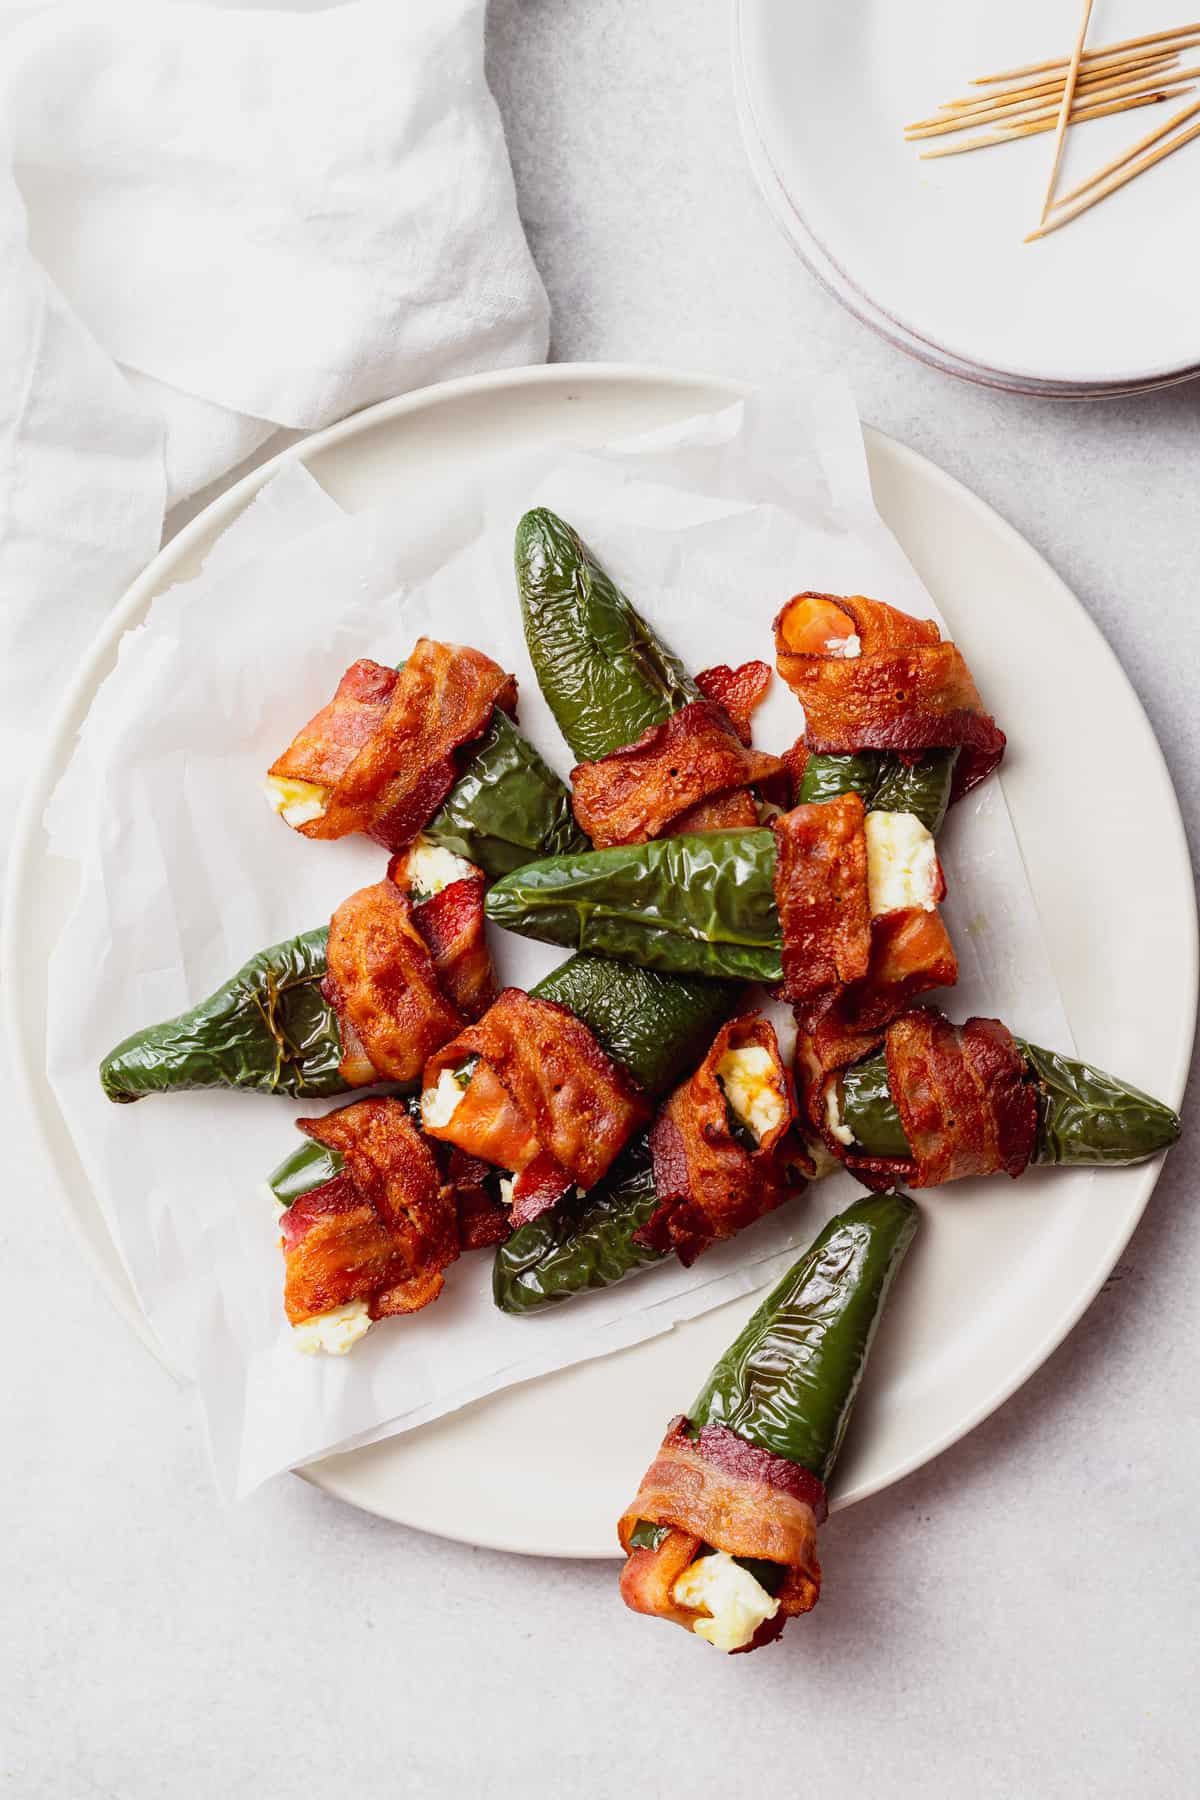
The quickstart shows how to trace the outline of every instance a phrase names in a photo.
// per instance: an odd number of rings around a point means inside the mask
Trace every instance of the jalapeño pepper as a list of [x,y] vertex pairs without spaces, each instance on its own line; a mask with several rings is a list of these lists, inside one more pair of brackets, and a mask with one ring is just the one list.
[[[1082,1062],[1046,1050],[1018,1039],[1017,1044],[1029,1067],[1038,1093],[1038,1122],[1033,1164],[1071,1166],[1120,1166],[1139,1162],[1171,1146],[1180,1136],[1181,1124],[1176,1112],[1140,1090]],[[853,1133],[857,1147],[869,1155],[904,1158],[912,1154],[890,1090],[885,1053],[880,1052],[845,1071],[840,1080],[841,1122]]]
[[865,750],[851,755],[813,754],[807,760],[796,796],[796,803],[825,801],[851,791],[859,793],[867,810],[912,813],[936,836],[948,808],[955,766],[959,754],[958,747],[925,752],[910,764],[893,752]]
[[911,1198],[895,1190],[860,1198],[826,1225],[809,1249],[779,1281],[713,1369],[687,1415],[694,1433],[707,1424],[723,1425],[748,1442],[795,1463],[827,1484],[839,1451],[888,1291],[917,1228],[918,1212]]
[[525,513],[515,532],[515,567],[527,647],[543,693],[570,748],[580,761],[602,758],[702,696],[694,681],[640,616],[569,525],[545,508]]
[[487,916],[494,922],[527,937],[629,961],[667,973],[772,982],[782,979],[782,936],[774,891],[775,835],[767,828],[749,828],[677,836],[534,862],[497,883],[486,897]]

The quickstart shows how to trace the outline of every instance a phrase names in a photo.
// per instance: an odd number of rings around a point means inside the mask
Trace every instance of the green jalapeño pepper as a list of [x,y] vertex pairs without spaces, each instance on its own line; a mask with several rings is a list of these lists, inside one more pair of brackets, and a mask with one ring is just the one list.
[[[862,1197],[830,1222],[772,1290],[713,1369],[686,1417],[686,1432],[696,1439],[706,1425],[724,1427],[748,1444],[793,1463],[827,1486],[844,1438],[886,1299],[918,1225],[918,1209],[906,1195],[892,1191]],[[738,1556],[732,1558],[774,1596],[788,1571],[782,1565]],[[629,1549],[656,1549],[672,1527],[641,1518],[630,1532]],[[697,1555],[712,1553],[705,1543]]]
[[304,1195],[334,1179],[344,1168],[344,1160],[340,1152],[312,1140],[306,1140],[288,1155],[267,1179],[267,1185],[274,1199],[283,1206],[289,1207]]
[[826,1225],[809,1249],[779,1281],[713,1369],[687,1415],[694,1435],[706,1424],[722,1425],[748,1442],[797,1464],[827,1484],[842,1443],[886,1297],[918,1225],[918,1211],[911,1198],[895,1190],[860,1198]]
[[584,1292],[605,1288],[644,1268],[664,1261],[663,1253],[637,1243],[636,1234],[649,1220],[658,1204],[647,1141],[644,1135],[627,1147],[606,1177],[585,1195],[578,1194],[517,1229],[497,1250],[493,1270],[493,1298],[497,1308],[513,1315],[525,1315]]
[[697,686],[674,655],[656,637],[569,525],[545,508],[526,513],[518,525],[515,542],[515,566],[527,646],[541,689],[569,746],[579,760],[595,760],[638,738],[643,732],[701,696]]
[[852,755],[813,754],[807,760],[796,797],[796,804],[829,800],[851,791],[859,793],[867,810],[914,813],[935,836],[942,824],[948,807],[955,765],[960,751],[956,748],[927,751],[910,764],[892,752],[865,750]]
[[589,842],[574,820],[570,791],[506,715],[498,709],[462,775],[422,836],[480,867],[490,881],[507,874],[534,858],[573,853],[587,848]]
[[341,1043],[336,1017],[320,991],[324,977],[327,930],[323,927],[259,952],[210,997],[178,1017],[132,1034],[105,1057],[100,1067],[101,1082],[108,1099],[127,1104],[153,1092],[218,1086],[284,1094],[299,1098],[318,1098],[347,1091],[339,1070]]
[[782,977],[782,937],[774,890],[775,838],[768,828],[752,828],[683,835],[534,862],[497,883],[487,895],[486,910],[491,921],[527,937],[633,962],[668,973],[777,983]]
[[[1070,1166],[1119,1166],[1139,1162],[1169,1147],[1180,1137],[1181,1123],[1175,1111],[1132,1086],[1086,1064],[1017,1039],[1017,1044],[1036,1081],[1038,1096],[1038,1125],[1033,1164]],[[841,1123],[853,1133],[856,1147],[871,1156],[908,1157],[912,1153],[890,1091],[885,1054],[880,1052],[845,1071],[840,1080]]]

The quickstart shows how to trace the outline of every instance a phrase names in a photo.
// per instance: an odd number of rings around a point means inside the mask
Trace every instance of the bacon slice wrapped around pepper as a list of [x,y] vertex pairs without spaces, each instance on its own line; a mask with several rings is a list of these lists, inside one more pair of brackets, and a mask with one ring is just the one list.
[[909,1197],[894,1192],[865,1196],[834,1218],[768,1295],[710,1374],[688,1413],[674,1419],[617,1531],[627,1559],[621,1578],[622,1597],[633,1610],[670,1620],[729,1653],[757,1648],[778,1636],[788,1618],[812,1610],[822,1589],[815,1537],[826,1512],[826,1494],[886,1297],[918,1223],[916,1209]]
[[420,638],[400,672],[364,658],[345,672],[332,700],[313,717],[268,771],[268,791],[284,819],[306,837],[331,839],[362,831],[393,851],[409,843],[436,812],[457,779],[456,751],[484,734],[497,707],[511,713],[516,707],[516,681],[492,660],[474,649]]
[[635,1240],[663,1254],[674,1251],[686,1267],[713,1243],[730,1237],[801,1190],[812,1167],[798,1143],[789,1138],[796,1114],[794,1096],[772,1024],[762,1015],[744,1015],[725,1024],[698,1070],[675,1090],[657,1116],[649,1137],[658,1206]]
[[280,1216],[285,1265],[285,1309],[292,1326],[325,1326],[324,1342],[318,1329],[307,1332],[310,1348],[348,1349],[374,1319],[418,1310],[438,1297],[444,1282],[443,1271],[460,1253],[453,1188],[443,1183],[434,1157],[399,1100],[368,1098],[317,1119],[297,1120],[299,1130],[337,1155],[341,1166],[331,1180],[302,1194]]
[[851,755],[864,750],[890,751],[913,762],[926,751],[958,749],[950,797],[956,800],[987,777],[1000,761],[1007,741],[984,706],[959,649],[943,639],[935,622],[916,619],[884,603],[865,597],[802,593],[790,599],[774,621],[778,671],[805,707],[805,735],[791,769],[799,774],[805,753]]
[[508,987],[484,1015],[433,1056],[425,1069],[421,1115],[426,1133],[517,1175],[512,1188],[512,1221],[515,1226],[540,1215],[574,1185],[586,1191],[605,1175],[625,1143],[649,1119],[650,1105],[629,1074],[607,1055],[588,1028],[564,1007]]
[[483,915],[484,881],[481,872],[463,864],[471,873],[414,905],[411,895],[410,868],[415,852],[392,859],[388,879],[358,891],[339,906],[331,918],[327,949],[327,973],[322,990],[337,1016],[342,1042],[340,1073],[348,1085],[363,1086],[382,1080],[408,1085],[417,1082],[430,1056],[488,1008],[496,991],[486,940]]
[[[828,1516],[824,1484],[793,1463],[756,1447],[721,1425],[705,1425],[693,1437],[684,1414],[672,1420],[662,1443],[617,1531],[628,1559],[621,1577],[621,1596],[632,1610],[652,1614],[694,1631],[711,1621],[705,1609],[676,1590],[705,1544],[732,1558],[777,1565],[784,1577],[773,1597],[776,1605],[739,1650],[755,1649],[779,1636],[788,1618],[810,1611],[820,1598],[821,1572],[816,1549],[817,1527]],[[633,1542],[641,1523],[669,1526],[653,1548]]]
[[779,759],[745,747],[722,708],[707,699],[689,703],[661,723],[650,727],[635,741],[594,762],[580,763],[571,773],[575,819],[599,848],[644,842],[666,835],[756,824],[758,815],[748,788],[778,781],[784,769]]
[[830,1069],[855,1058],[918,993],[957,981],[957,960],[937,907],[946,887],[930,834],[914,820],[909,827],[922,836],[897,882],[884,854],[889,826],[898,815],[866,813],[860,796],[852,792],[828,801],[802,804],[774,821],[776,844],[775,894],[783,935],[783,998],[791,1003],[823,1066]]
[[908,1009],[875,1040],[885,1046],[888,1087],[909,1154],[886,1156],[863,1154],[844,1141],[850,1134],[841,1122],[841,1074],[820,1071],[805,1086],[805,1110],[830,1149],[868,1186],[884,1188],[902,1180],[907,1186],[924,1187],[1002,1172],[1014,1178],[1021,1175],[1036,1151],[1038,1128],[1038,1089],[1034,1072],[1010,1031],[998,1019],[972,1018],[958,1026],[932,1007]]

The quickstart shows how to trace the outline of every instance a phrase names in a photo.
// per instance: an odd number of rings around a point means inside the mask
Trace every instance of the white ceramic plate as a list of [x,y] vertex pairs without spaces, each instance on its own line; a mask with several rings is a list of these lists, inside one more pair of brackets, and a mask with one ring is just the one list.
[[[1053,54],[1044,6],[1021,0],[999,10],[926,0],[899,9],[874,0],[854,9],[819,0],[807,7],[783,7],[770,0],[733,0],[735,85],[751,166],[776,217],[805,261],[847,308],[898,346],[947,371],[992,385],[1054,397],[1098,398],[1188,379],[1200,368],[1200,319],[1184,298],[1200,274],[1200,252],[1187,229],[1194,173],[1185,150],[1062,231],[1033,246],[1021,241],[1037,219],[1050,166],[1048,134],[994,151],[924,163],[900,135],[903,123],[964,89],[972,73]],[[1089,123],[1069,133],[1061,180],[1063,190],[1195,97],[1182,97],[1163,106]],[[1114,41],[1146,29],[1132,0],[1113,0],[1095,40]],[[1063,16],[1058,28],[1068,50],[1076,19]],[[1200,63],[1195,52],[1183,52],[1181,67]]]
[[[867,442],[877,502],[948,619],[1011,742],[1003,779],[1078,1046],[1090,1058],[1178,1104],[1189,1060],[1196,1010],[1196,915],[1186,844],[1171,784],[1146,718],[1114,658],[1073,597],[1022,539],[970,493],[912,452],[868,429]],[[835,1503],[842,1506],[892,1483],[958,1438],[1009,1396],[1065,1335],[1110,1272],[1155,1185],[1157,1165],[1123,1171],[1028,1174],[1018,1185],[996,1180],[925,1197],[926,1224],[884,1327],[839,1473]],[[631,1350],[518,1387],[371,1450],[326,1459],[306,1472],[325,1489],[380,1515],[468,1541],[517,1551],[587,1557],[613,1554],[613,1524],[672,1414],[688,1404],[704,1373],[751,1308],[744,1299]],[[489,454],[548,439],[596,444],[723,402],[735,389],[704,377],[604,366],[560,366],[474,378],[380,405],[284,454],[299,457],[349,510],[395,496],[411,467],[452,473]],[[68,1205],[119,1308],[148,1336],[45,1073],[45,960],[74,891],[74,868],[44,855],[41,814],[123,631],[141,621],[157,593],[197,571],[208,549],[282,459],[277,458],[211,505],[156,560],[125,597],[80,668],[30,781],[11,866],[2,975],[18,1077]],[[1139,872],[1128,898],[1118,872]],[[1160,979],[1165,954],[1175,975],[1166,988]]]

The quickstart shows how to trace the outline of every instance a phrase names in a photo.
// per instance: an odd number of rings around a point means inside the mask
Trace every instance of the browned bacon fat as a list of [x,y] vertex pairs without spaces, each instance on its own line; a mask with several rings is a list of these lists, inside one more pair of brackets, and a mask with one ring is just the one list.
[[332,1180],[300,1197],[280,1216],[285,1262],[285,1305],[288,1319],[294,1326],[355,1301],[365,1301],[371,1319],[414,1311],[436,1299],[443,1285],[443,1270],[459,1256],[458,1229],[452,1188],[443,1185],[433,1156],[399,1100],[369,1098],[319,1118],[297,1121],[302,1132],[343,1156],[343,1168]]
[[776,781],[783,771],[780,759],[746,748],[723,710],[709,700],[694,701],[632,743],[595,762],[579,764],[572,772],[573,802],[576,819],[598,847],[639,843],[664,835],[757,822],[757,812],[747,789]]
[[810,1167],[790,1133],[796,1115],[791,1081],[782,1059],[773,1027],[763,1015],[747,1015],[725,1024],[698,1070],[674,1091],[653,1123],[650,1140],[658,1207],[636,1238],[663,1253],[674,1251],[687,1267],[711,1244],[730,1237],[801,1190]]
[[282,815],[301,833],[312,838],[335,838],[363,831],[391,850],[409,843],[436,812],[458,775],[455,752],[484,733],[497,706],[509,712],[516,708],[516,681],[492,660],[474,649],[421,638],[400,672],[366,659],[348,668],[331,700],[300,732],[267,773]]
[[[745,1649],[754,1649],[778,1636],[788,1618],[812,1610],[820,1595],[821,1574],[816,1550],[817,1526],[826,1516],[825,1488],[811,1474],[785,1459],[751,1445],[723,1426],[706,1424],[696,1435],[682,1414],[672,1420],[658,1452],[618,1527],[620,1543],[628,1558],[621,1579],[622,1598],[633,1610],[661,1617],[694,1631],[704,1614],[684,1598],[687,1584],[680,1585],[703,1544],[730,1556],[779,1563],[787,1572],[778,1593],[778,1611],[758,1627]],[[642,1523],[670,1528],[654,1549],[632,1544],[634,1530]]]
[[802,593],[790,599],[774,621],[778,671],[800,700],[805,712],[804,744],[808,752],[846,754],[866,749],[887,750],[914,757],[929,749],[960,747],[950,796],[956,800],[985,778],[1001,760],[1006,739],[984,707],[963,657],[953,642],[943,641],[936,623],[912,617],[884,603],[863,597]]
[[512,1224],[521,1224],[554,1204],[574,1184],[586,1190],[604,1175],[633,1132],[645,1123],[651,1109],[631,1077],[608,1056],[587,1027],[563,1006],[508,987],[483,1016],[433,1055],[424,1072],[422,1120],[427,1133],[517,1175],[512,1190]]

